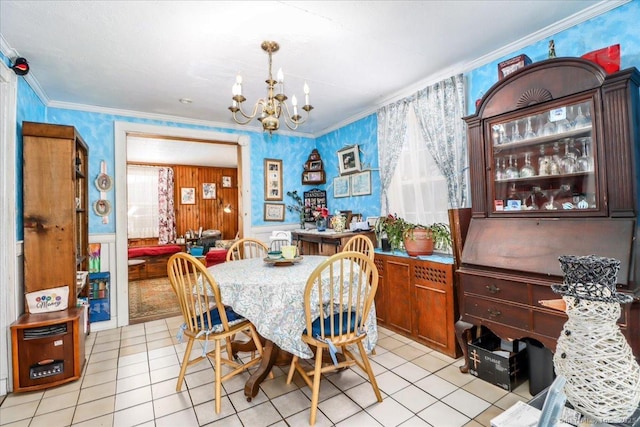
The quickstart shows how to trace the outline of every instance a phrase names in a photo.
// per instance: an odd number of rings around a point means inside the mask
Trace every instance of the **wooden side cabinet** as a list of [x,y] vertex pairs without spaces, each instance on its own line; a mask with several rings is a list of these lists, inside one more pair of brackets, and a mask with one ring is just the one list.
[[24,314],[15,322],[11,326],[13,377],[13,392],[19,392],[39,390],[73,381],[80,378],[85,361],[85,309],[81,307],[75,307],[65,310],[56,312],[36,314]]
[[23,211],[24,233],[24,275],[25,293],[63,286],[69,286],[68,307],[75,307],[78,294],[87,290],[81,286],[75,293],[77,271],[88,271],[88,217],[89,213],[88,192],[88,146],[73,126],[58,125],[29,122],[23,122],[22,128],[23,140],[23,169],[24,207]]
[[452,257],[436,256],[420,259],[408,257],[405,253],[393,254],[376,250],[374,261],[378,269],[380,279],[375,301],[377,318],[379,324],[419,342],[451,357],[456,358],[462,354],[460,348],[457,344],[454,325],[456,320],[456,300],[453,274],[454,266]]

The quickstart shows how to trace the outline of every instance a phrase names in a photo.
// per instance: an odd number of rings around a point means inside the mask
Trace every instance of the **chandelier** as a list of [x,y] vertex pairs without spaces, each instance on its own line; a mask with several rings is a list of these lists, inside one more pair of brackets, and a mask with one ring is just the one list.
[[248,114],[243,111],[242,104],[246,99],[242,94],[242,78],[239,73],[232,88],[232,104],[229,109],[235,122],[242,125],[248,124],[251,120],[257,116],[262,125],[264,131],[271,133],[279,129],[281,114],[288,129],[294,130],[308,119],[309,113],[313,108],[309,103],[309,86],[304,82],[305,105],[301,107],[306,113],[304,118],[298,114],[297,96],[291,96],[291,110],[286,102],[288,98],[284,93],[284,76],[281,68],[277,72],[277,81],[272,78],[272,54],[279,50],[279,44],[274,41],[264,41],[260,46],[268,55],[268,78],[265,82],[267,83],[267,96],[257,100],[252,112]]

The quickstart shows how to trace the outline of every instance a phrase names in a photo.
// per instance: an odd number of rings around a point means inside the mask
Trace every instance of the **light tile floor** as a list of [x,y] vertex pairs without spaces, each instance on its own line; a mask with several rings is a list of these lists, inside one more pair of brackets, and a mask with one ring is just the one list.
[[[216,415],[214,407],[213,372],[210,362],[205,361],[188,369],[182,392],[175,391],[179,367],[185,344],[174,339],[182,320],[181,316],[89,334],[86,343],[87,364],[82,378],[72,383],[38,392],[18,393],[0,397],[0,425],[4,427],[113,426],[230,426],[308,426],[310,391],[297,374],[291,386],[286,384],[287,367],[274,367],[275,378],[265,380],[258,395],[250,402],[245,399],[243,389],[247,376],[243,374],[223,383],[222,412]],[[322,380],[317,426],[433,426],[438,427],[489,426],[491,419],[520,400],[526,401],[532,398],[525,383],[510,393],[468,374],[461,374],[458,368],[462,363],[384,328],[379,328],[379,341],[372,363],[384,399],[382,403],[377,403],[371,386],[357,366],[329,376]]]

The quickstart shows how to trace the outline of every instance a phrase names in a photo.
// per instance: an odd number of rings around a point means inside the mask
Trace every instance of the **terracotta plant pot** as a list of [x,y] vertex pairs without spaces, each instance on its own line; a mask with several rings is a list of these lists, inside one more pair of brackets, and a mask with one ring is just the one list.
[[404,240],[405,249],[409,256],[428,255],[432,255],[434,248],[434,243],[431,237],[431,232],[432,231],[420,228],[415,228]]

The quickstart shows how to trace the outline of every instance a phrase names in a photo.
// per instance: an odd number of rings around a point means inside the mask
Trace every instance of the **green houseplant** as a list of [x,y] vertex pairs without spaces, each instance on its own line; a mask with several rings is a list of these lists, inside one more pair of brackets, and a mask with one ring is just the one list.
[[388,215],[388,216],[380,218],[375,227],[376,237],[380,240],[386,236],[393,252],[404,247],[410,256],[424,255],[428,255],[432,254],[434,248],[444,251],[451,247],[452,242],[451,237],[451,233],[448,225],[443,223],[435,223],[428,225],[417,224],[409,222],[402,218],[395,215]]

